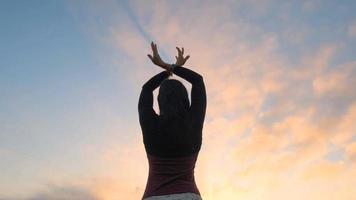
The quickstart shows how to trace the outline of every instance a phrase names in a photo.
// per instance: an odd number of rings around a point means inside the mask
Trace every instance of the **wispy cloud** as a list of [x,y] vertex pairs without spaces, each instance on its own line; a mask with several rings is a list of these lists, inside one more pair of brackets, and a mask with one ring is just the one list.
[[350,24],[349,25],[347,29],[347,33],[349,37],[354,38],[356,37],[356,23],[355,21]]
[[[348,199],[353,197],[351,186],[353,181],[346,177],[355,177],[353,154],[353,125],[346,125],[350,119],[354,120],[354,110],[356,94],[352,88],[355,84],[356,66],[353,60],[340,63],[333,62],[338,53],[342,51],[344,39],[339,38],[337,43],[319,43],[315,49],[308,49],[296,55],[296,64],[290,61],[286,52],[282,51],[283,44],[281,42],[285,34],[281,29],[269,30],[252,21],[246,21],[241,17],[234,15],[234,10],[242,4],[230,2],[219,3],[209,2],[198,8],[192,3],[184,2],[180,6],[164,4],[154,7],[154,13],[160,13],[163,18],[154,14],[150,15],[150,19],[143,27],[157,38],[158,45],[165,47],[184,46],[191,59],[187,66],[201,73],[205,78],[208,94],[208,105],[207,120],[204,127],[203,146],[197,167],[197,181],[206,199],[233,199],[237,197],[246,199],[277,198],[300,199],[301,195],[308,199],[328,199],[328,192],[321,193],[320,188],[336,187],[333,192]],[[326,158],[330,150],[329,146],[330,142],[347,152],[346,159],[336,163]],[[295,29],[292,37],[286,37],[292,45],[303,45],[303,41],[309,39],[308,29],[300,30]],[[257,3],[252,6],[262,15],[270,15],[273,11],[273,2]],[[313,3],[304,3],[301,8],[311,13],[317,6]],[[149,51],[148,44],[143,43],[140,48]],[[134,4],[133,9],[142,10],[138,3]],[[117,38],[120,34],[126,30],[117,29]],[[144,56],[138,51],[134,51],[138,57]],[[174,14],[169,13],[175,7]]]

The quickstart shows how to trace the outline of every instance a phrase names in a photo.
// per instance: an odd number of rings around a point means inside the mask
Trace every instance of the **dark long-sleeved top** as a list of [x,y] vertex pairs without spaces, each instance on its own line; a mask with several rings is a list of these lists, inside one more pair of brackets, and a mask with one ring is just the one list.
[[200,194],[194,179],[194,172],[195,164],[202,142],[202,135],[203,125],[205,117],[207,100],[206,99],[206,92],[203,77],[199,74],[189,69],[182,66],[175,66],[173,73],[188,81],[192,84],[191,95],[191,103],[189,111],[191,127],[190,132],[190,136],[185,143],[193,146],[180,145],[182,146],[175,146],[171,144],[169,138],[163,136],[159,127],[159,117],[153,109],[153,92],[160,84],[165,79],[169,77],[168,73],[164,71],[156,75],[146,82],[142,87],[138,105],[139,117],[146,152],[149,163],[149,175],[145,191],[143,198],[150,196],[189,192]]

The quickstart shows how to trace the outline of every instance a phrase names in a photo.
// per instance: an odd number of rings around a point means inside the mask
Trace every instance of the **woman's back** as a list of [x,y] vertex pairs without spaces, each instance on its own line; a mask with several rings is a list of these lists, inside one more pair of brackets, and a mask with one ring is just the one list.
[[156,156],[168,158],[177,157],[188,156],[200,150],[201,144],[199,140],[195,141],[197,137],[194,138],[193,135],[200,135],[199,130],[194,130],[192,126],[193,121],[191,116],[189,112],[185,119],[180,121],[177,120],[167,121],[161,119],[161,116],[158,116],[157,121],[156,128],[152,132],[152,134],[148,133],[148,134],[144,136],[144,142],[146,151],[150,154]]
[[152,107],[153,105],[153,90],[157,88],[168,76],[164,71],[151,78],[142,88],[139,101],[139,114],[141,127],[146,151],[152,155],[163,157],[172,157],[187,156],[200,150],[202,139],[202,132],[206,109],[206,92],[204,82],[202,76],[193,71],[181,66],[176,66],[174,72],[175,74],[182,77],[192,84],[191,99],[192,102],[184,119],[180,119],[164,120],[162,116],[156,114]]
[[[168,78],[169,74],[164,71],[154,76],[143,85],[138,104],[139,120],[141,126],[145,148],[149,164],[149,174],[143,199],[149,197],[172,194],[191,193],[200,196],[200,193],[195,183],[194,174],[195,165],[202,142],[202,132],[206,109],[206,94],[204,82],[201,75],[193,71],[182,66],[175,66],[172,71],[175,74],[186,80],[192,84],[191,97],[191,104],[189,107],[189,101],[187,96],[180,87],[184,85]],[[159,100],[160,115],[157,115],[153,108],[153,91],[161,84],[158,102]],[[165,87],[174,83],[174,81],[181,86],[174,88]],[[179,90],[184,95],[171,97],[171,95]]]

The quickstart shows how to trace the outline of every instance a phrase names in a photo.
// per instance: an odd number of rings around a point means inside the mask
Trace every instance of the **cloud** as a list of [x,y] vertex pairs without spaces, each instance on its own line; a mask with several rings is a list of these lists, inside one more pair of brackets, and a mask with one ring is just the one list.
[[307,1],[303,1],[302,6],[302,10],[305,12],[312,12],[319,8],[320,8],[321,4],[322,3],[318,0],[305,0]]
[[356,142],[353,142],[349,144],[346,147],[346,153],[349,160],[351,160],[351,162],[355,162],[356,160]]
[[356,22],[354,22],[350,24],[347,28],[347,33],[350,38],[355,38],[356,36]]
[[315,78],[313,82],[313,87],[315,91],[318,95],[343,95],[347,94],[351,95],[352,93],[352,89],[350,88],[352,84],[355,84],[355,80],[351,79],[354,77],[351,77],[352,73],[352,69],[351,67],[355,68],[356,65],[353,66],[350,66],[350,68],[345,70],[346,69],[335,69],[334,68],[332,72],[326,72],[326,73]]
[[51,185],[53,186],[49,186],[42,192],[40,192],[31,196],[32,197],[25,198],[25,200],[98,200],[98,198],[88,190],[84,188],[76,186],[67,186],[69,185],[61,186],[57,186]]
[[[147,10],[138,0],[130,4],[138,16],[138,20],[147,34],[156,39],[159,47],[170,55],[175,54],[174,46],[183,46],[191,57],[187,66],[203,75],[206,83],[208,96],[208,106],[206,122],[204,128],[203,144],[196,171],[196,179],[205,199],[233,199],[237,197],[248,199],[290,198],[289,188],[293,188],[291,193],[296,195],[301,192],[306,199],[324,198],[328,195],[320,195],[320,190],[311,191],[307,188],[326,188],[332,178],[338,183],[341,179],[348,183],[346,174],[353,175],[353,171],[347,170],[354,162],[334,163],[324,158],[329,153],[328,143],[333,140],[342,148],[347,148],[346,153],[352,158],[353,147],[350,143],[353,127],[349,126],[347,121],[356,117],[349,115],[351,107],[356,99],[352,89],[355,73],[353,62],[335,65],[332,60],[343,47],[340,43],[324,43],[315,48],[301,53],[296,59],[298,63],[292,63],[284,53],[280,51],[281,39],[279,35],[256,24],[235,17],[233,10],[239,3],[228,2],[219,4],[212,2],[202,4],[198,9],[194,3],[184,2],[179,6],[165,3],[148,6]],[[124,29],[118,28],[113,36],[117,47],[135,57],[138,65],[145,63],[143,49],[149,50],[149,44],[139,38],[131,28]],[[308,37],[308,30],[295,30],[295,34],[291,39],[299,44]],[[256,8],[260,14],[269,12],[267,4],[260,4]],[[342,196],[352,197],[351,193],[339,188],[335,191]],[[309,3],[303,5],[305,10],[315,9],[316,5]],[[138,68],[136,70],[146,73],[150,70]],[[131,158],[131,154],[123,157],[123,160]],[[141,42],[130,42],[132,37]],[[215,17],[214,13],[219,13],[219,17]],[[144,75],[146,79],[152,75]],[[328,127],[336,127],[333,131]],[[150,20],[144,20],[148,15]]]

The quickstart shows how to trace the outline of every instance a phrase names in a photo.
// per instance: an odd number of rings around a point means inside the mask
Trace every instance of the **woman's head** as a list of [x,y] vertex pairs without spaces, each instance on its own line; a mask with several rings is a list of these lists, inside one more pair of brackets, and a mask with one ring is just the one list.
[[160,111],[160,115],[167,119],[178,118],[185,118],[190,106],[189,104],[189,100],[187,90],[183,84],[179,81],[175,79],[165,79],[161,84],[159,89],[158,100],[159,107]]

